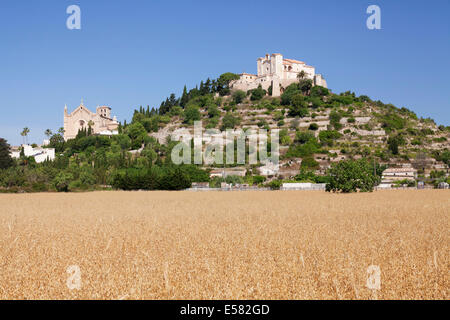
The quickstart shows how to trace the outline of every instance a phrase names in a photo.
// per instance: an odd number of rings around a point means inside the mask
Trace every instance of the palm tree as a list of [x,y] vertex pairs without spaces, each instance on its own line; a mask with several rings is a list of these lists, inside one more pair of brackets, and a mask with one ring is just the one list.
[[300,80],[304,79],[307,75],[305,71],[303,70],[301,71],[297,74],[298,81],[299,80]]
[[58,135],[59,133],[62,137],[64,135],[65,131],[63,127],[62,127],[58,129]]
[[25,143],[25,138],[27,143],[28,145],[28,140],[27,138],[28,134],[30,131],[31,130],[27,127],[25,127],[21,133],[22,137],[24,137],[24,145]]
[[24,130],[20,133],[23,138],[23,144],[25,144],[25,131]]
[[46,135],[48,139],[53,135],[52,131],[49,129],[47,129],[44,134],[45,134],[45,137]]

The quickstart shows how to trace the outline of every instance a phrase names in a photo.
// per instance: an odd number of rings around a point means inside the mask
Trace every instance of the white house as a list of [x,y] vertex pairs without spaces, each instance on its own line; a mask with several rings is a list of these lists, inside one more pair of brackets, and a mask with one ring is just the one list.
[[[44,148],[40,147],[34,148],[32,146],[28,145],[22,145],[23,150],[26,157],[34,157],[36,163],[41,163],[47,160],[52,161],[55,159],[55,149],[53,148]],[[17,148],[12,147],[10,154],[12,158],[16,158],[16,159],[20,158],[20,150]]]
[[418,179],[417,178],[417,170],[411,167],[403,167],[401,168],[389,168],[383,171],[382,175],[382,179],[381,184],[377,187],[380,188],[391,188],[395,181],[412,180]]

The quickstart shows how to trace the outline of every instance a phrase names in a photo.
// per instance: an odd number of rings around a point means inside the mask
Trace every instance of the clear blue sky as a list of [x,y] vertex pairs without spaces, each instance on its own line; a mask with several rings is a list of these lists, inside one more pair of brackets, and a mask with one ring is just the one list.
[[[214,78],[225,72],[256,72],[256,58],[267,53],[281,53],[288,58],[298,59],[316,67],[317,72],[324,74],[330,88],[335,92],[350,90],[402,107],[408,107],[421,116],[434,118],[438,124],[450,125],[450,0],[418,1],[349,1],[262,1],[194,1],[48,0],[42,1],[0,0],[0,137],[7,138],[11,144],[19,144],[22,139],[19,133],[24,126],[31,128],[30,141],[41,143],[45,128],[55,130],[63,125],[63,108],[66,103],[72,111],[83,97],[86,106],[93,109],[99,104],[109,105],[119,120],[130,119],[134,108],[148,105],[158,107],[161,101],[172,92],[180,94],[185,83],[190,88],[208,77]],[[73,4],[81,6],[82,30],[68,30],[66,26],[66,8]],[[372,4],[380,5],[382,30],[368,30],[366,26],[366,8]]]

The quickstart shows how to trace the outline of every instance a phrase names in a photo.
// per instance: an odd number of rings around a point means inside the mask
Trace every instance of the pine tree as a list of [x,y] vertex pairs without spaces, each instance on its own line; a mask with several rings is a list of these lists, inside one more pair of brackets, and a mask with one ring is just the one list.
[[170,109],[174,106],[178,104],[178,100],[176,99],[176,95],[173,93],[171,93],[169,100],[169,109]]

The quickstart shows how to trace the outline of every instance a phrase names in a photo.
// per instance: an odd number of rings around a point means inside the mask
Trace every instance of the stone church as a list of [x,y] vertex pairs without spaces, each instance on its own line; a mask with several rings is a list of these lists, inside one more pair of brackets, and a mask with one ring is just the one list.
[[67,105],[65,106],[64,113],[64,139],[67,140],[75,138],[80,129],[88,128],[90,124],[93,134],[100,135],[108,135],[108,136],[117,134],[117,131],[119,124],[115,116],[111,119],[111,108],[107,106],[98,106],[95,113],[92,112],[84,106],[83,101],[72,113],[68,113]]
[[298,81],[298,74],[303,71],[305,74],[305,78],[313,80],[313,85],[327,87],[327,83],[321,74],[316,74],[314,67],[307,65],[301,61],[290,59],[285,59],[279,52],[271,55],[268,54],[264,57],[257,58],[257,75],[245,73],[240,74],[240,79],[230,82],[230,87],[233,89],[246,91],[257,88],[260,84],[264,90],[268,90],[272,85],[272,96],[280,96],[284,89],[291,84]]

